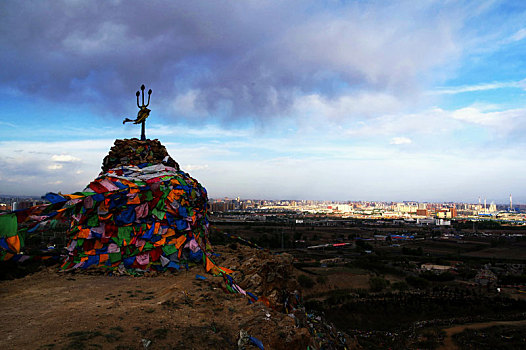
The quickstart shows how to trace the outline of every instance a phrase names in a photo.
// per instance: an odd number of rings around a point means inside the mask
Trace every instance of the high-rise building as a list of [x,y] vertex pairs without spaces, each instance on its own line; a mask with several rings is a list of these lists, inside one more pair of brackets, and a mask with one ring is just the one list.
[[427,216],[425,217],[429,216],[429,211],[426,209],[417,209],[416,214],[416,215],[421,216]]

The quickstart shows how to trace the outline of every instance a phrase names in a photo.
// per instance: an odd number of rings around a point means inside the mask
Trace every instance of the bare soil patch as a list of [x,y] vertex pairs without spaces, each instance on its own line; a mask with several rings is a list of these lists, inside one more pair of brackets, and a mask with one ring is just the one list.
[[305,348],[311,336],[306,328],[296,328],[294,319],[285,314],[271,309],[260,303],[249,304],[246,298],[239,294],[227,294],[219,286],[221,278],[208,275],[206,280],[196,280],[196,273],[203,274],[202,269],[195,268],[172,275],[168,273],[149,277],[115,276],[63,273],[52,267],[19,279],[0,282],[0,308],[3,312],[2,327],[4,336],[0,338],[0,349],[92,349],[96,348],[113,349],[144,349],[143,343],[151,342],[147,349],[164,349],[168,348],[185,349],[217,349],[236,348],[240,330],[244,329],[251,335],[261,340],[267,349]]

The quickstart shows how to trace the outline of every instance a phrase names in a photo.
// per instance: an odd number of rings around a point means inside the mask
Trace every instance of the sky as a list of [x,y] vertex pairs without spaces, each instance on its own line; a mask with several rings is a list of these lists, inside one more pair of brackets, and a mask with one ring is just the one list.
[[231,197],[267,199],[287,199],[456,202],[478,202],[478,198],[505,204],[512,193],[515,203],[526,203],[526,2],[521,0],[431,1],[319,1],[6,1],[0,4],[0,194],[41,196],[48,192],[72,193],[81,190],[100,173],[101,163],[116,139],[140,137],[140,126],[121,123],[125,117],[134,118],[137,112],[135,93],[142,83],[153,90],[145,136],[160,140],[183,169],[207,188],[210,198]]

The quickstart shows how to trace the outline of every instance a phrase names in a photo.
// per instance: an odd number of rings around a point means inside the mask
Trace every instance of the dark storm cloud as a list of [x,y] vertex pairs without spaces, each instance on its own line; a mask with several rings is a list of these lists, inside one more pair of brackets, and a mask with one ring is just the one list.
[[[223,113],[226,118],[245,116],[260,117],[287,111],[296,96],[314,93],[331,98],[343,88],[382,91],[399,94],[412,90],[426,70],[442,63],[457,52],[454,35],[459,20],[451,10],[447,16],[428,5],[415,6],[412,2],[397,4],[352,2],[346,5],[330,2],[319,8],[320,2],[275,2],[246,1],[240,2],[190,1],[5,1],[0,4],[1,19],[0,24],[0,84],[28,96],[66,103],[88,103],[96,109],[119,115],[128,110],[135,91],[142,82],[153,88],[156,104],[168,112],[176,98],[192,91],[195,97],[193,104],[207,114]],[[433,18],[427,15],[434,10]]]

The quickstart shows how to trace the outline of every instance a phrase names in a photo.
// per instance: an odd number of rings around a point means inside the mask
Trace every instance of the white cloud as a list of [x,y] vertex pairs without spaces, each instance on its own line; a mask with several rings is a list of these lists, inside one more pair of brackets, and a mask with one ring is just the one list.
[[77,56],[85,56],[90,55],[96,52],[100,55],[111,53],[117,50],[126,49],[127,29],[125,25],[117,23],[112,23],[108,21],[100,24],[96,31],[77,30],[67,31],[65,38],[62,41],[63,48],[67,51],[73,53]]
[[306,116],[312,115],[318,117],[327,118],[334,121],[341,121],[347,119],[352,119],[376,116],[388,113],[394,113],[400,110],[402,106],[402,101],[393,95],[386,93],[361,92],[354,94],[350,94],[334,98],[330,98],[317,94],[312,94],[299,97],[295,100],[292,110],[293,113],[300,116],[300,120]]
[[63,165],[61,164],[53,164],[46,167],[50,170],[58,170],[63,168]]
[[[460,154],[447,153],[430,155],[425,152],[414,154],[399,153],[399,156],[386,158],[383,154],[384,150],[377,148],[378,156],[365,159],[349,159],[344,162],[338,159],[330,159],[282,157],[263,162],[254,160],[232,160],[226,164],[211,161],[209,170],[200,175],[199,180],[208,190],[210,197],[234,196],[239,195],[244,198],[336,199],[341,200],[405,200],[438,201],[443,200],[464,201],[475,200],[482,190],[490,199],[506,198],[509,192],[523,193],[521,180],[515,173],[525,167],[526,161],[514,158],[518,153],[505,154],[501,153],[497,156],[472,157]],[[485,169],[485,176],[480,176],[480,169]],[[496,184],[494,178],[503,179]]]
[[63,181],[59,180],[56,181],[48,182],[49,185],[59,185],[63,183]]
[[447,114],[450,118],[468,123],[482,126],[486,128],[489,133],[497,136],[504,137],[515,133],[522,134],[526,133],[526,108],[492,111],[484,111],[486,110],[474,106],[470,106],[453,111]]
[[14,128],[16,128],[16,125],[12,123],[3,121],[0,121],[0,125],[3,125],[8,126]]
[[[99,172],[102,160],[107,153],[113,143],[113,140],[100,140],[80,139],[75,141],[42,142],[36,141],[0,141],[0,179],[0,192],[9,194],[30,195],[41,195],[49,191],[60,191],[64,193],[72,193],[83,189],[78,183],[86,184],[93,180]],[[56,163],[50,164],[50,159],[54,154]],[[67,149],[69,154],[61,153]],[[14,179],[14,182],[9,182],[8,179]]]
[[207,164],[199,165],[200,164],[192,165],[191,164],[187,165],[181,166],[182,169],[186,171],[192,171],[203,170],[208,169],[208,165]]
[[51,159],[54,161],[59,162],[75,162],[80,161],[80,159],[71,155],[63,154],[59,155],[53,155]]
[[242,137],[250,135],[252,131],[244,129],[239,129],[232,127],[228,129],[223,128],[213,125],[202,123],[198,125],[192,125],[182,126],[169,123],[163,124],[152,124],[147,129],[148,134],[158,136],[175,136],[180,137],[217,138]]
[[199,95],[199,91],[195,89],[190,89],[190,90],[178,95],[177,96],[170,105],[173,112],[174,113],[186,115],[193,115],[197,113],[202,114],[206,112],[199,107],[198,108],[196,101]]
[[523,28],[519,30],[510,37],[509,41],[514,42],[519,41],[525,38],[526,38],[526,28]]
[[465,144],[474,145],[481,142],[492,142],[492,147],[499,147],[503,144],[495,143],[495,141],[524,143],[526,132],[526,108],[504,109],[495,105],[474,104],[470,106],[452,110],[447,110],[436,107],[420,111],[416,113],[400,113],[384,115],[378,117],[360,121],[354,124],[345,124],[342,133],[351,137],[358,137],[362,140],[371,139],[382,136],[394,138],[402,134],[413,142],[419,138],[419,146],[426,144],[430,147],[444,143],[446,139],[464,148]]
[[[239,195],[248,198],[379,199],[466,200],[479,194],[482,188],[491,187],[493,192],[487,194],[489,199],[501,192],[520,193],[521,182],[510,177],[509,172],[519,173],[525,165],[521,160],[520,148],[515,147],[505,152],[488,147],[481,157],[479,148],[473,154],[469,148],[453,146],[450,153],[446,148],[453,131],[462,131],[462,127],[476,125],[493,131],[494,127],[475,123],[480,117],[496,111],[473,106],[472,110],[448,111],[437,108],[409,115],[397,114],[370,119],[357,134],[349,134],[328,125],[300,133],[290,132],[287,137],[271,135],[251,134],[218,142],[214,139],[205,138],[179,143],[163,142],[174,159],[209,191],[211,197]],[[40,194],[50,191],[74,192],[80,190],[98,174],[101,162],[113,141],[96,142],[89,140],[79,140],[74,142],[59,142],[41,145],[33,142],[0,142],[0,188],[9,188],[19,193]],[[48,168],[50,154],[56,154],[65,149],[83,162],[57,163],[64,168],[51,172]],[[476,175],[475,168],[492,167],[491,174],[479,179]],[[435,188],[443,182],[448,184],[449,192],[437,194]],[[386,139],[397,145],[418,144],[418,147],[395,147],[385,144]],[[491,178],[505,179],[499,186],[488,184]],[[429,152],[434,143],[441,148],[441,152]],[[386,169],[396,176],[387,181]],[[40,149],[40,153],[29,153],[28,149]],[[449,128],[437,130],[442,123]],[[506,115],[506,111],[501,111],[499,116]],[[321,183],[318,179],[331,179]],[[357,138],[361,131],[363,139]],[[17,179],[13,183],[6,179]],[[90,143],[93,148],[85,147]]]
[[433,107],[414,113],[398,113],[382,115],[376,118],[361,121],[355,125],[346,125],[344,134],[354,137],[370,137],[381,136],[394,137],[400,134],[429,137],[431,135],[435,135],[448,133],[460,126],[460,122],[448,118],[448,112],[438,107]]
[[391,139],[390,144],[394,145],[411,144],[412,142],[412,140],[406,137],[395,137]]
[[469,85],[453,87],[447,87],[439,88],[430,92],[430,94],[441,94],[445,95],[452,94],[458,94],[462,93],[492,90],[506,88],[515,88],[526,89],[526,79],[518,81],[504,82],[497,82]]

